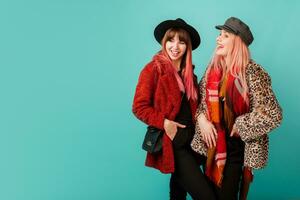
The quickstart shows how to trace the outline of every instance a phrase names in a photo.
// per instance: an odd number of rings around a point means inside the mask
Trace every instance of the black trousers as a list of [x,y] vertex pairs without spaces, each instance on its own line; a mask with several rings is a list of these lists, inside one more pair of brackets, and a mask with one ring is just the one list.
[[191,149],[190,145],[194,132],[194,128],[187,128],[183,129],[179,129],[173,141],[173,146],[175,161],[175,172],[171,175],[170,184],[170,200],[185,200],[188,192],[194,200],[211,200],[215,199],[215,196],[212,185],[209,182],[206,177],[203,173],[200,167],[200,162],[201,158],[199,154],[197,154]]
[[[244,156],[244,144],[240,138],[231,137],[227,137],[226,143],[227,147],[227,158],[223,174],[222,187],[220,188],[214,185],[214,190],[218,200],[237,200],[238,198],[238,192],[239,192],[242,175]],[[229,135],[228,133],[227,136]]]
[[238,193],[239,191],[242,174],[242,164],[236,164],[226,163],[224,170],[223,175],[222,187],[220,188],[214,185],[214,190],[218,200],[237,200],[238,198]]

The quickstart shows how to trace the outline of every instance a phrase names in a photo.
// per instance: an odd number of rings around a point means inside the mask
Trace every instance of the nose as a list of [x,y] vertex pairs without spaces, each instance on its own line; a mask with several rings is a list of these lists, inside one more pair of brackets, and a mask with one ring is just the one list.
[[174,43],[174,47],[177,48],[179,47],[179,43],[181,42],[177,41]]
[[220,42],[221,40],[220,34],[218,37],[217,35],[216,42]]

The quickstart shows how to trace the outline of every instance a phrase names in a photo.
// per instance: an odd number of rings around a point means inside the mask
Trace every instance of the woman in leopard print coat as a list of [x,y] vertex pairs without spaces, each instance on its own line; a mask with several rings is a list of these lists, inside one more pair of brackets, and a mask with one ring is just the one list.
[[252,177],[252,169],[260,169],[267,165],[269,140],[267,134],[273,129],[279,126],[282,120],[282,111],[272,90],[270,77],[263,67],[251,60],[248,46],[253,42],[253,36],[248,26],[238,18],[232,17],[226,21],[224,25],[216,26],[216,28],[220,30],[220,34],[217,38],[217,45],[214,56],[208,67],[204,76],[200,82],[200,89],[201,97],[199,106],[196,113],[196,133],[191,144],[193,150],[203,155],[207,156],[206,174],[215,186],[215,193],[219,199],[237,199],[240,187],[240,199],[246,199],[247,194]]

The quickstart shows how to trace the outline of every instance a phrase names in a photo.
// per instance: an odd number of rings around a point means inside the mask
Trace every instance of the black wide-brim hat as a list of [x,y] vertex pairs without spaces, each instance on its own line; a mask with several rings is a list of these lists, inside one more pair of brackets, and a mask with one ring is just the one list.
[[183,20],[180,18],[175,19],[177,20],[168,20],[164,21],[157,25],[154,31],[154,35],[156,40],[161,44],[163,38],[167,30],[171,28],[180,28],[188,32],[190,36],[192,45],[192,50],[196,49],[200,44],[201,42],[200,36],[196,29],[192,27],[192,26],[188,24]]
[[240,36],[240,37],[244,43],[248,46],[252,43],[254,39],[251,31],[247,24],[246,24],[242,21],[239,19],[235,17],[231,17],[226,20],[224,25],[219,25],[214,28],[221,30],[225,30],[234,34]]

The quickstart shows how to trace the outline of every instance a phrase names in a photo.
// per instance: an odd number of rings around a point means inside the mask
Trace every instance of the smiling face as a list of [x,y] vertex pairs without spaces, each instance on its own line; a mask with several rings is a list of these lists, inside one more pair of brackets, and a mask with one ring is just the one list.
[[233,33],[228,32],[224,30],[220,30],[220,33],[216,40],[217,47],[216,48],[216,55],[222,56],[226,57],[231,51],[232,50],[235,36]]
[[167,53],[173,62],[174,61],[181,61],[181,60],[183,56],[186,51],[187,46],[185,42],[179,37],[179,33],[177,31],[174,36],[168,40],[167,39],[166,45],[166,49]]
[[186,57],[187,51],[191,51],[191,43],[190,36],[186,30],[176,28],[172,28],[167,31],[166,32],[162,41],[163,52],[167,52],[166,53],[173,63],[177,70],[180,70],[182,66],[182,63],[184,66]]

